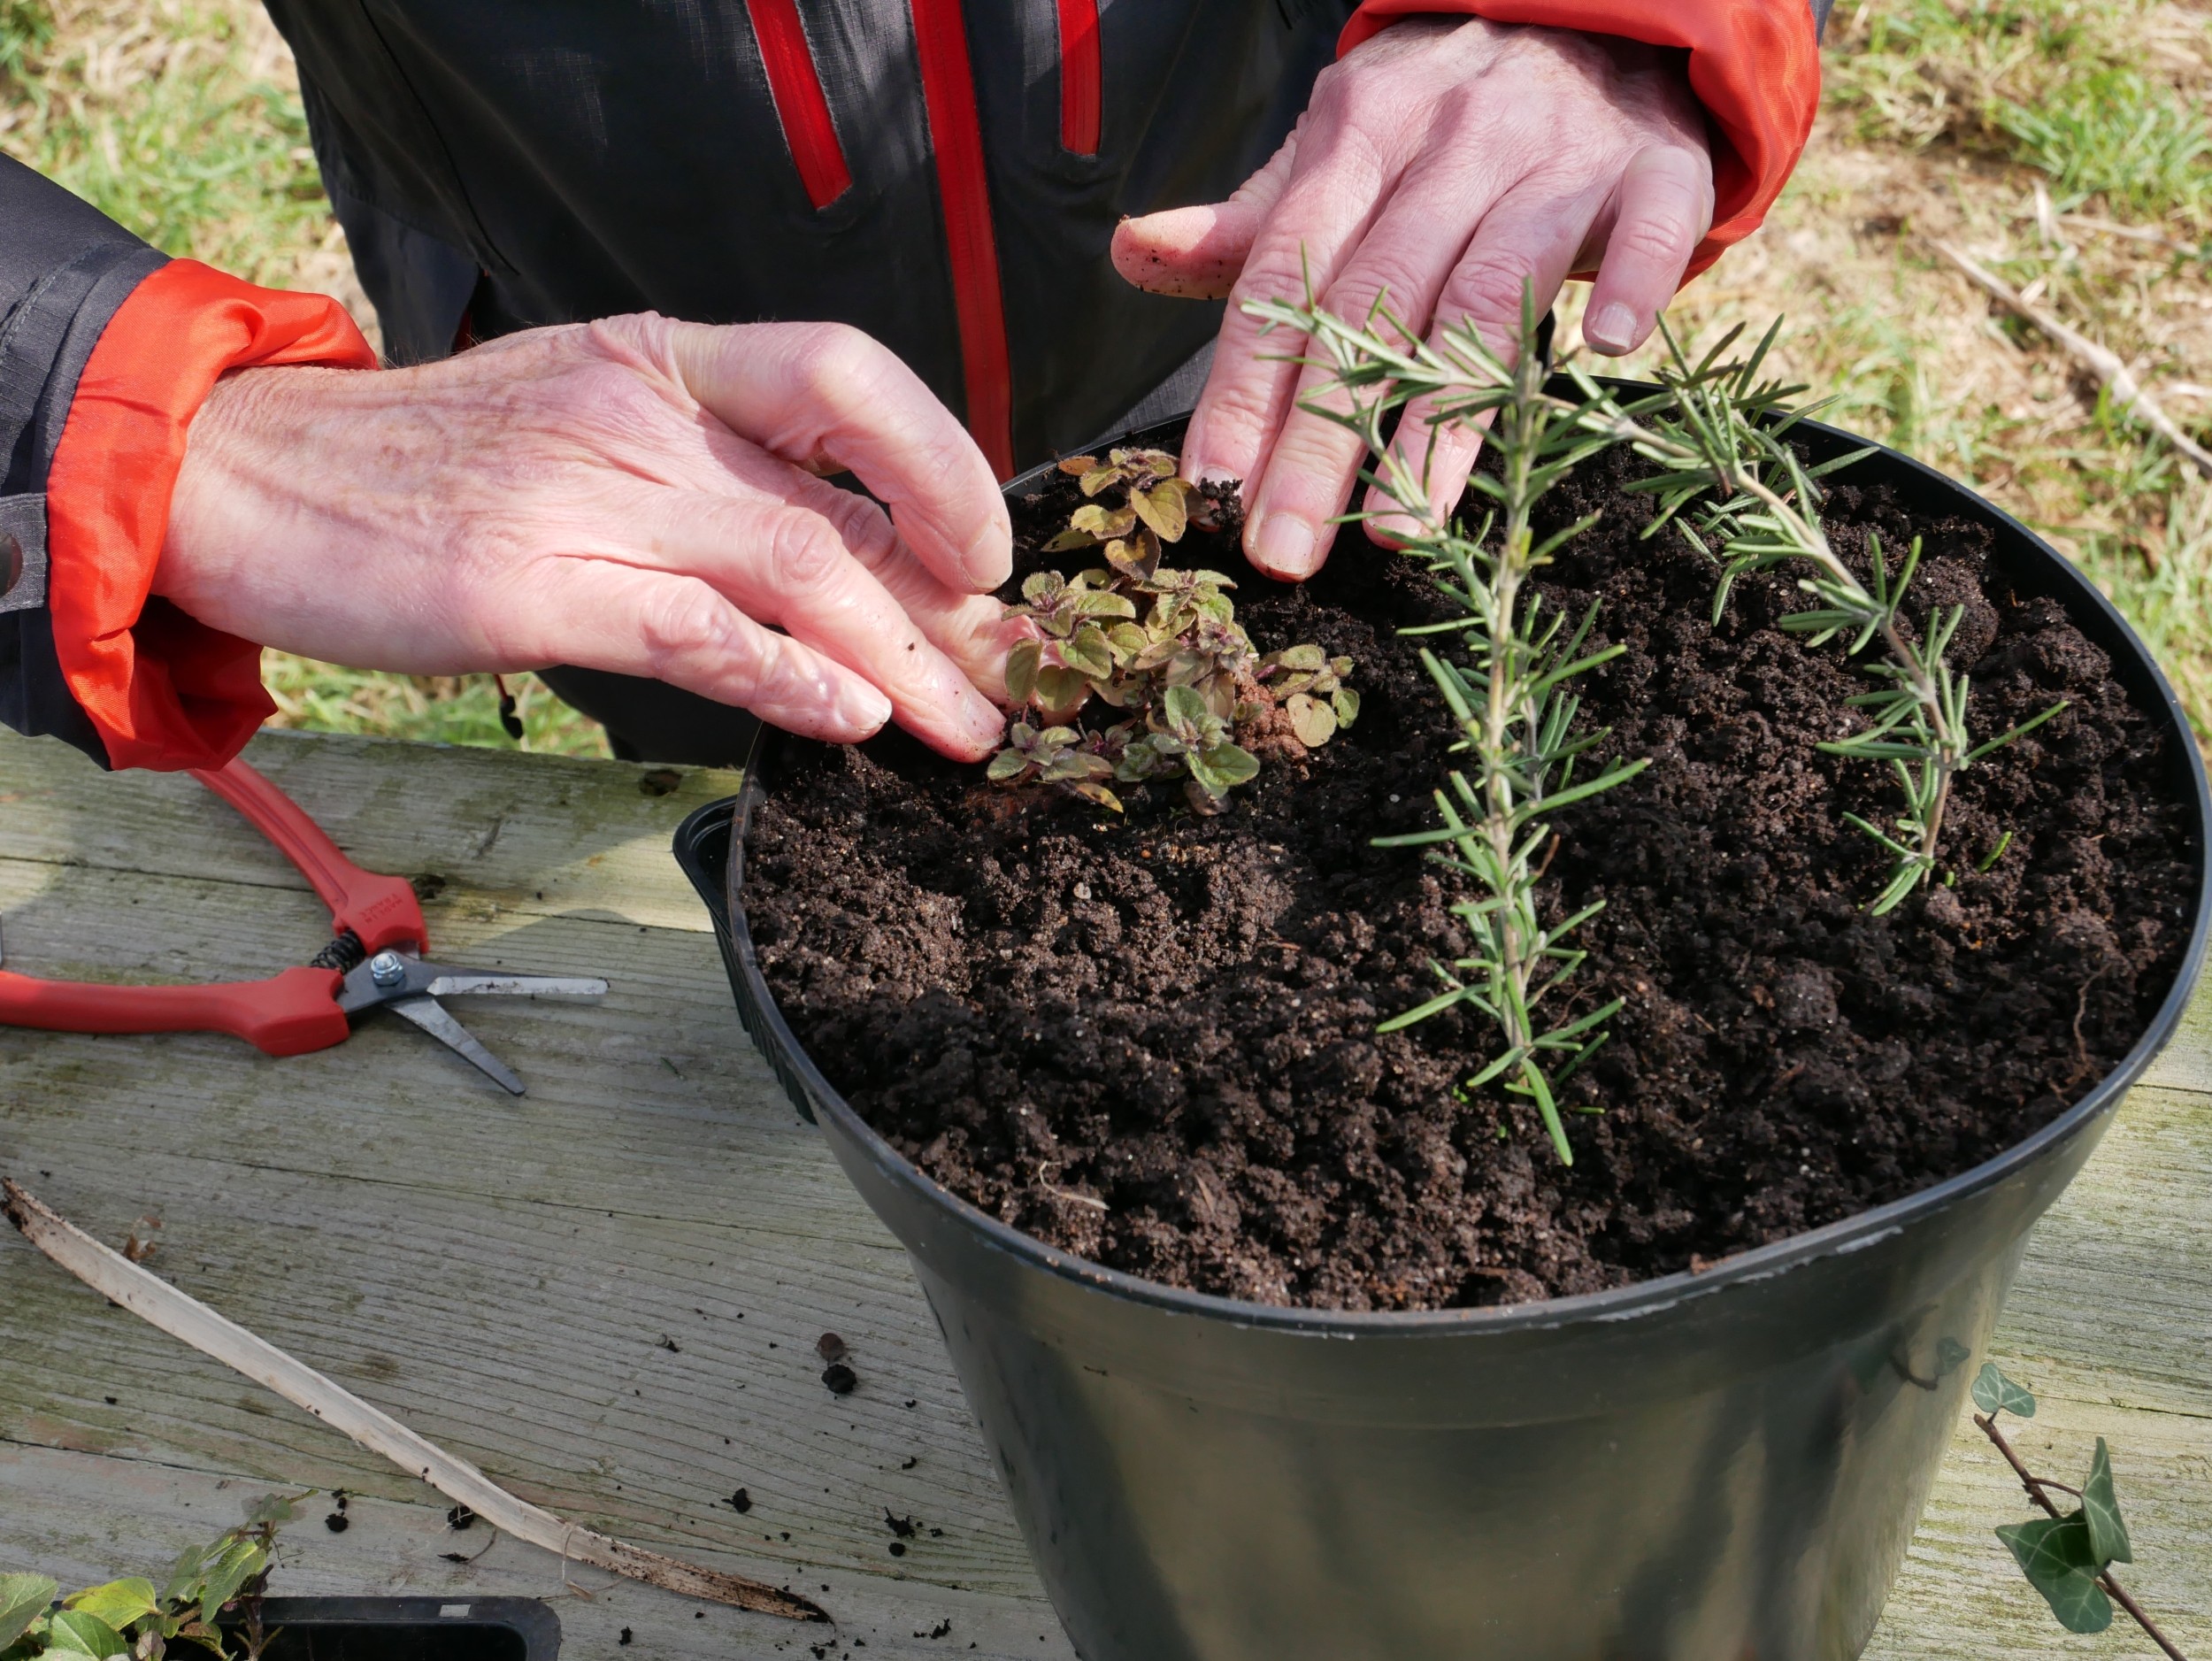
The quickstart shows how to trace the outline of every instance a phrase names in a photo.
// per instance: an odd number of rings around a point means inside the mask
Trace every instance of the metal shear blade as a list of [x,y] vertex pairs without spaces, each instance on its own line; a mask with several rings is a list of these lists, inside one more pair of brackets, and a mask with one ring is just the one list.
[[384,1007],[446,1044],[514,1096],[526,1093],[520,1079],[487,1050],[436,1001],[439,996],[455,995],[596,997],[605,995],[608,983],[598,978],[534,975],[504,971],[475,971],[426,961],[400,948],[375,953],[346,973],[337,1001],[349,1017]]

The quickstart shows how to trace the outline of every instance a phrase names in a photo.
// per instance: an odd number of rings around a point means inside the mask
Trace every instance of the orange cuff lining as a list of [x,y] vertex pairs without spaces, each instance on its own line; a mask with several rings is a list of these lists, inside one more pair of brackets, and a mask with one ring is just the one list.
[[1501,23],[1537,25],[1615,35],[1689,51],[1688,79],[1716,128],[1714,226],[1691,257],[1685,281],[1710,267],[1723,251],[1757,228],[1785,185],[1811,132],[1820,93],[1819,39],[1806,0],[1682,0],[1660,7],[1645,0],[1364,0],[1339,38],[1340,57],[1402,16],[1461,12]]
[[69,691],[96,728],[112,767],[217,767],[235,753],[275,707],[259,681],[259,646],[208,627],[150,594],[189,426],[219,376],[231,369],[297,363],[373,369],[376,358],[341,304],[325,296],[265,289],[182,258],[144,278],[111,319],[82,372],[50,470],[47,489],[50,567],[49,609],[58,660]]

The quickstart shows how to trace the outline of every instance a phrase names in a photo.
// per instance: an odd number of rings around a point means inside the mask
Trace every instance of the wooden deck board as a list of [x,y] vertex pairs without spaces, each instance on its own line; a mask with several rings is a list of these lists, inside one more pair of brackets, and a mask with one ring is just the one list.
[[[150,1210],[163,1218],[156,1269],[534,1498],[582,1521],[810,1590],[876,1654],[1067,1657],[905,1259],[789,1108],[736,1024],[703,914],[666,854],[681,814],[734,787],[732,774],[689,771],[670,796],[646,795],[635,766],[272,734],[250,753],[367,866],[447,880],[427,910],[437,950],[461,961],[607,974],[614,989],[600,1007],[456,1000],[457,1011],[532,1087],[512,1102],[406,1027],[373,1020],[339,1050],[279,1063],[219,1036],[115,1040],[0,1032],[0,1165],[110,1241]],[[467,1568],[440,1557],[485,1539],[446,1533],[442,1501],[284,1404],[86,1293],[10,1234],[0,1238],[0,1563],[84,1577],[159,1563],[234,1519],[241,1496],[291,1483],[359,1494],[347,1533],[296,1528],[283,1590],[559,1594],[550,1558],[508,1541]],[[2131,1581],[2193,1654],[2212,1649],[2212,1000],[2208,996],[2032,1243],[1996,1347],[2044,1403],[2024,1442],[2065,1477],[2108,1436],[2139,1557]],[[188,780],[100,775],[61,747],[0,737],[0,905],[9,956],[33,973],[194,980],[265,973],[305,955],[326,919],[290,867]],[[2026,1512],[1993,1452],[1964,1424],[1871,1654],[1886,1660],[2142,1653],[2131,1632],[2073,1638],[2052,1624],[1989,1530]],[[626,1626],[647,1656],[798,1656],[824,1634],[579,1574],[595,1596],[558,1597],[571,1655],[611,1656]],[[862,1387],[841,1399],[821,1387],[812,1342],[828,1329],[850,1343]],[[884,1508],[924,1525],[905,1558],[891,1557]]]

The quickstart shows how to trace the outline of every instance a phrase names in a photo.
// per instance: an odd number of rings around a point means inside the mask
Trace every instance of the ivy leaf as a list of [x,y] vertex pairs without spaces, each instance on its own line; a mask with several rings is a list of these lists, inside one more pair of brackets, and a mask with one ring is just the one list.
[[1179,481],[1166,480],[1148,490],[1132,489],[1128,505],[1164,542],[1179,542],[1185,533],[1187,521],[1187,503]]
[[2096,1582],[2100,1570],[2091,1549],[2089,1529],[2079,1511],[2060,1519],[2044,1519],[1998,1527],[1994,1532],[2011,1551],[2027,1579],[2045,1598],[2060,1624],[2070,1632],[2087,1634],[2105,1630],[2113,1616],[2109,1600]]
[[58,1583],[49,1577],[21,1573],[0,1574],[0,1650],[10,1647],[45,1614],[58,1591]]
[[96,1616],[81,1611],[64,1610],[52,1616],[47,1630],[47,1656],[81,1656],[102,1661],[128,1655],[129,1645],[120,1634]]
[[1359,715],[1361,705],[1360,695],[1356,689],[1341,687],[1332,695],[1331,703],[1340,726],[1348,728],[1354,725]]
[[1972,1400],[1984,1412],[1993,1415],[2000,1411],[2009,1411],[2024,1419],[2032,1418],[2036,1411],[2036,1402],[2032,1393],[2008,1378],[1993,1361],[1981,1367],[1971,1386]]
[[66,1601],[65,1607],[91,1614],[119,1633],[143,1617],[160,1612],[156,1591],[150,1580],[135,1577],[119,1580],[73,1594]]
[[1293,729],[1299,741],[1311,750],[1325,744],[1337,730],[1338,719],[1332,706],[1302,693],[1293,696],[1287,702],[1286,708]]
[[1252,780],[1260,769],[1256,757],[1232,742],[1224,742],[1202,750],[1193,750],[1185,757],[1194,777],[1209,793],[1217,796]]
[[1010,651],[1005,672],[1009,696],[1018,705],[1029,704],[1034,693],[1041,660],[1042,643],[1035,640],[1025,640],[1017,643]]
[[2096,1442],[2090,1475],[2083,1488],[2081,1512],[2089,1535],[2092,1552],[2101,1567],[2114,1562],[2132,1562],[2131,1543],[2117,1505],[2108,1446],[2101,1436]]
[[1955,1338],[1946,1335],[1939,1340],[1936,1351],[1936,1373],[1939,1379],[1947,1376],[1970,1358],[1971,1350]]

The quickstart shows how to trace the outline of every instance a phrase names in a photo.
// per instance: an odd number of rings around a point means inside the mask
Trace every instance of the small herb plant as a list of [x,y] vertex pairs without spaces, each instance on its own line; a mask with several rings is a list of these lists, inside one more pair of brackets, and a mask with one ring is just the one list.
[[1430,965],[1446,989],[1378,1028],[1394,1031],[1465,1004],[1497,1026],[1505,1047],[1465,1088],[1493,1082],[1534,1103],[1561,1161],[1573,1162],[1555,1089],[1605,1039],[1604,1024],[1623,1005],[1620,999],[1548,1027],[1537,1005],[1565,983],[1587,955],[1569,943],[1574,930],[1603,909],[1601,901],[1548,926],[1537,909],[1538,857],[1552,836],[1550,815],[1632,778],[1647,762],[1619,762],[1578,781],[1576,765],[1609,731],[1576,732],[1575,678],[1619,655],[1619,645],[1586,650],[1599,611],[1594,603],[1574,622],[1528,587],[1559,547],[1595,523],[1594,514],[1539,540],[1530,518],[1536,501],[1576,465],[1612,442],[1586,429],[1577,407],[1547,396],[1533,303],[1525,295],[1518,366],[1509,371],[1471,331],[1449,332],[1433,365],[1450,377],[1451,401],[1438,425],[1491,420],[1487,442],[1500,458],[1497,476],[1477,473],[1470,483],[1496,507],[1473,534],[1432,508],[1425,476],[1387,443],[1386,418],[1440,378],[1404,373],[1415,362],[1368,328],[1351,327],[1317,308],[1255,304],[1248,311],[1307,333],[1324,354],[1347,404],[1317,400],[1307,406],[1358,433],[1377,462],[1371,477],[1394,501],[1392,532],[1410,556],[1422,559],[1456,615],[1405,634],[1458,637],[1463,657],[1424,648],[1420,657],[1461,734],[1451,753],[1471,757],[1434,792],[1439,827],[1377,841],[1381,847],[1422,847],[1471,887],[1451,908],[1475,943],[1471,956]]
[[1885,657],[1869,667],[1881,685],[1849,701],[1867,713],[1868,725],[1848,737],[1818,745],[1827,754],[1890,764],[1906,799],[1890,831],[1854,814],[1846,817],[1891,855],[1892,874],[1869,910],[1883,915],[1937,873],[1945,812],[1955,777],[1978,760],[2053,718],[2066,706],[2063,700],[2004,734],[1976,744],[1970,731],[1967,683],[1945,657],[1963,611],[1960,605],[1934,611],[1916,640],[1901,624],[1901,607],[1922,553],[1917,537],[1893,573],[1876,535],[1868,536],[1872,588],[1860,581],[1832,547],[1821,523],[1818,478],[1873,452],[1870,448],[1808,468],[1786,440],[1794,419],[1782,406],[1806,389],[1758,380],[1759,369],[1781,325],[1778,317],[1750,356],[1738,362],[1723,358],[1742,332],[1733,328],[1694,366],[1662,321],[1671,360],[1658,371],[1660,391],[1623,404],[1577,365],[1567,368],[1584,400],[1578,420],[1658,465],[1661,472],[1626,488],[1658,496],[1662,508],[1647,535],[1696,504],[1701,551],[1712,535],[1723,541],[1723,575],[1714,602],[1717,622],[1737,577],[1780,565],[1810,567],[1798,583],[1817,604],[1780,622],[1816,646],[1847,634],[1855,657],[1878,637]]
[[[126,1578],[75,1592],[54,1607],[59,1587],[50,1577],[0,1573],[0,1661],[33,1661],[34,1657],[68,1657],[70,1661],[157,1661],[180,1643],[193,1646],[223,1660],[256,1661],[276,1634],[262,1629],[258,1603],[271,1564],[275,1531],[297,1515],[296,1501],[272,1495],[250,1505],[245,1523],[180,1557],[159,1590],[148,1578]],[[227,1636],[218,1623],[228,1611],[236,1629]]]
[[[1105,461],[1078,456],[1060,462],[1087,497],[1046,552],[1101,550],[1106,565],[1076,573],[1034,572],[1008,614],[1032,619],[1041,637],[1015,646],[1006,665],[1010,695],[1021,709],[987,774],[1001,785],[1055,785],[1117,811],[1122,807],[1108,781],[1133,784],[1183,779],[1190,804],[1203,813],[1221,811],[1231,790],[1256,776],[1261,761],[1238,737],[1279,708],[1299,753],[1320,745],[1358,717],[1359,695],[1344,682],[1353,662],[1308,643],[1262,656],[1234,617],[1231,580],[1217,571],[1162,568],[1164,545],[1181,541],[1190,525],[1212,526],[1210,504],[1197,488],[1176,476],[1177,458],[1158,450],[1114,450]],[[1092,699],[1126,715],[1102,730],[1087,731],[1075,723]]]
[[[2100,1633],[2111,1624],[2113,1604],[2116,1602],[2172,1661],[2186,1661],[2182,1653],[2110,1573],[2114,1562],[2133,1562],[2131,1545],[2116,1501],[2109,1451],[2103,1437],[2097,1438],[2088,1476],[2080,1488],[2032,1475],[1996,1422],[2001,1413],[2032,1419],[2037,1406],[2034,1396],[1988,1362],[1971,1383],[1975,1421],[2019,1478],[2028,1498],[2046,1513],[2044,1518],[1994,1530],[2062,1626],[2072,1633]],[[2068,1494],[2077,1504],[2062,1514],[2050,1493]]]

